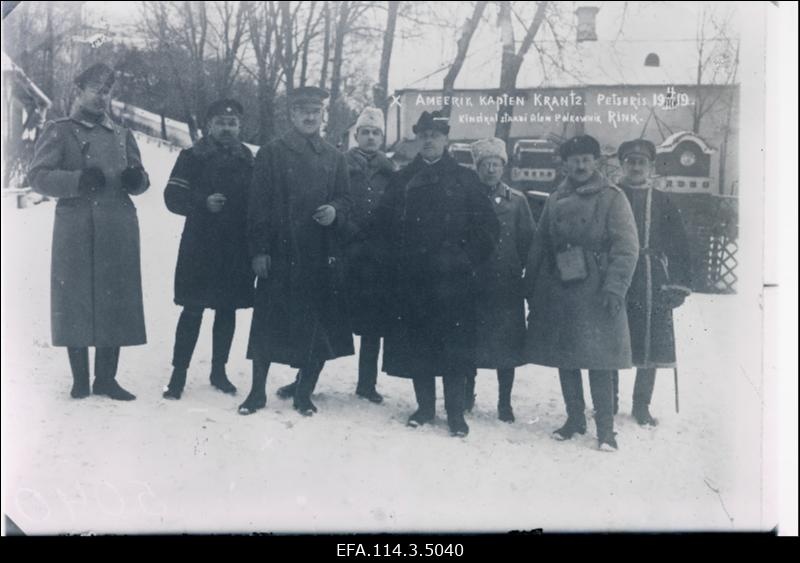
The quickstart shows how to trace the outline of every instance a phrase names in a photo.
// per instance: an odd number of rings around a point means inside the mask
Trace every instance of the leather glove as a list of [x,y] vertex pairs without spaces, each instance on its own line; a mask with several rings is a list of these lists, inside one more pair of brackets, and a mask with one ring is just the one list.
[[82,170],[79,180],[79,189],[82,194],[94,194],[102,191],[106,184],[106,179],[102,170],[96,166],[92,166]]
[[661,293],[661,299],[665,306],[673,309],[682,305],[688,295],[685,291],[675,288],[668,288],[662,288]]
[[123,189],[128,192],[137,189],[142,183],[144,176],[143,168],[140,166],[130,166],[121,172],[121,184]]

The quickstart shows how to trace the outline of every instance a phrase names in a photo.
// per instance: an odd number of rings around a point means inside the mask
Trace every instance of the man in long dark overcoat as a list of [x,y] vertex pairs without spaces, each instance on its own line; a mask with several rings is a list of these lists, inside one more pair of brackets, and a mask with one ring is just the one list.
[[613,420],[613,372],[631,366],[631,346],[625,304],[625,297],[635,269],[639,248],[635,222],[627,199],[621,189],[613,185],[596,170],[601,148],[592,136],[580,135],[565,142],[560,148],[560,155],[568,170],[568,177],[546,201],[531,248],[526,274],[528,297],[531,308],[526,343],[527,360],[536,364],[558,368],[567,414],[567,422],[552,435],[557,439],[565,440],[586,432],[586,426],[581,369],[589,369],[589,380],[597,428],[599,449],[613,451],[617,449]]
[[[649,411],[657,368],[674,368],[676,364],[675,335],[672,310],[682,304],[691,291],[691,266],[688,239],[680,212],[668,193],[658,189],[652,175],[656,154],[655,145],[641,138],[621,143],[617,153],[624,172],[619,184],[630,202],[638,231],[640,243],[640,255],[631,285],[627,295],[627,312],[630,331],[633,363],[637,369],[633,392],[632,414],[639,424],[655,426],[658,422]],[[615,406],[617,397],[616,388],[619,378],[615,376]]]
[[247,200],[253,165],[252,152],[239,139],[243,109],[239,102],[229,99],[223,99],[210,104],[206,116],[207,135],[179,154],[164,192],[165,203],[170,211],[186,217],[175,274],[175,303],[183,307],[177,326],[172,362],[173,372],[163,397],[180,400],[186,381],[187,372],[199,334],[204,310],[208,308],[215,311],[213,327],[211,385],[226,393],[235,394],[236,388],[229,380],[225,369],[235,330],[236,309],[252,307],[255,275],[252,270],[247,245]]
[[[381,339],[386,329],[387,289],[391,279],[391,269],[388,265],[381,245],[374,240],[365,236],[365,230],[394,172],[394,165],[380,149],[384,138],[384,113],[378,108],[367,107],[362,111],[356,123],[355,140],[358,144],[345,153],[349,175],[352,204],[351,209],[342,227],[340,240],[344,247],[346,262],[345,286],[348,302],[350,323],[354,333],[360,336],[358,369],[357,396],[379,404],[384,400],[376,388]],[[287,399],[295,395],[296,381],[279,389],[278,396]]]
[[386,191],[372,223],[377,235],[388,245],[396,268],[391,326],[385,339],[383,370],[388,374],[412,379],[419,409],[408,420],[409,426],[416,427],[433,421],[435,417],[435,384],[437,375],[443,378],[448,425],[452,436],[467,436],[469,429],[463,415],[466,377],[476,370],[476,296],[475,269],[489,257],[496,243],[499,229],[498,222],[488,198],[483,194],[476,173],[459,165],[446,151],[449,129],[446,116],[436,112],[423,112],[413,129],[420,144],[420,153],[406,168],[399,172]]
[[340,232],[350,207],[350,191],[345,156],[320,137],[323,101],[329,94],[320,88],[303,87],[293,90],[290,102],[291,130],[282,137],[262,147],[257,156],[251,185],[248,215],[248,243],[254,271],[258,276],[255,303],[247,357],[253,360],[253,386],[239,413],[249,414],[265,406],[267,373],[271,362],[286,364],[301,369],[294,394],[294,408],[308,417],[317,411],[311,396],[325,361],[354,353],[344,293]]
[[67,347],[73,377],[72,398],[83,398],[90,394],[88,347],[95,346],[95,377],[91,392],[118,400],[134,400],[135,396],[120,386],[116,379],[120,347],[146,344],[141,284],[139,228],[136,210],[130,196],[143,193],[149,186],[149,179],[142,166],[139,149],[132,133],[111,121],[108,112],[115,75],[113,70],[102,62],[89,67],[74,80],[79,90],[74,112],[69,117],[49,123],[37,141],[29,176],[34,191],[57,199],[53,238],[51,280],[51,316],[53,345]]

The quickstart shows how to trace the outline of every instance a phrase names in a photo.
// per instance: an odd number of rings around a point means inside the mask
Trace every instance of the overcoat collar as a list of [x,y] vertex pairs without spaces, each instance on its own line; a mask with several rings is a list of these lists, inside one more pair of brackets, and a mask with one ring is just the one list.
[[607,179],[598,172],[596,170],[587,182],[577,187],[572,184],[569,178],[566,178],[558,187],[556,191],[558,200],[575,193],[579,195],[592,195],[598,193],[610,185]]
[[623,188],[631,190],[641,190],[652,189],[656,187],[656,183],[652,178],[648,178],[644,183],[637,185],[633,185],[626,182],[624,178],[619,180],[618,185]]
[[385,154],[379,151],[372,154],[366,154],[355,146],[346,153],[348,161],[353,168],[358,167],[366,170],[367,169],[378,171],[393,172],[394,168],[392,161],[387,158]]
[[[195,143],[190,151],[198,157],[204,159],[216,154],[221,153],[225,150],[219,143],[209,136],[204,136]],[[233,156],[247,161],[252,160],[252,154],[248,148],[242,143],[238,143],[230,151]]]
[[95,121],[91,119],[91,117],[80,108],[78,108],[69,116],[72,120],[87,128],[92,129],[97,125],[99,125],[112,132],[114,129],[113,123],[108,115],[104,113],[100,121]]
[[318,154],[321,154],[323,150],[323,141],[319,134],[316,134],[308,136],[302,134],[293,127],[284,135],[283,139],[284,143],[290,148],[298,152],[304,152],[309,148]]
[[494,200],[496,198],[502,198],[506,200],[510,200],[511,196],[511,189],[508,185],[501,181],[493,187],[487,192],[488,197]]
[[433,164],[426,163],[419,153],[412,162],[406,168],[409,180],[407,185],[410,187],[439,183],[441,181],[445,182],[454,180],[453,174],[449,173],[452,168],[460,166],[449,154],[446,150],[441,158]]

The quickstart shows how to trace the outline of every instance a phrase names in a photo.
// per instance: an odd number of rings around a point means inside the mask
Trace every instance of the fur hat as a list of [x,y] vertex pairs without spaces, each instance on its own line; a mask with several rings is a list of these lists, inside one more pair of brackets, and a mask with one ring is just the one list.
[[384,115],[381,109],[373,107],[365,107],[359,116],[356,123],[356,131],[362,127],[370,127],[379,129],[384,133]]
[[598,142],[594,137],[587,135],[579,135],[569,139],[559,147],[559,156],[565,162],[569,156],[584,154],[590,154],[597,158],[600,156],[600,146]]
[[506,150],[506,146],[503,140],[495,137],[478,140],[471,144],[471,149],[476,166],[479,165],[481,160],[488,157],[496,157],[501,159],[505,165],[508,163],[508,159]]

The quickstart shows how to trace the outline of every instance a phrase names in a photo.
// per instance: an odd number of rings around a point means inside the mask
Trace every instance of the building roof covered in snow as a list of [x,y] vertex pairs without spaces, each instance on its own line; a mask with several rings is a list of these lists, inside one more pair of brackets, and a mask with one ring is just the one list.
[[27,105],[45,109],[52,107],[52,102],[49,98],[27,75],[5,52],[2,52],[2,74],[11,78],[14,84],[13,95]]

